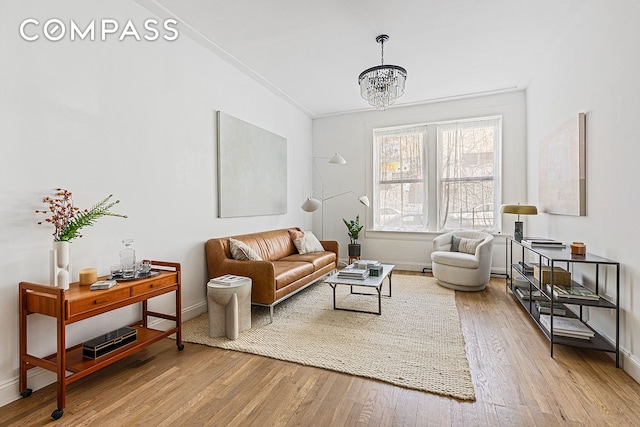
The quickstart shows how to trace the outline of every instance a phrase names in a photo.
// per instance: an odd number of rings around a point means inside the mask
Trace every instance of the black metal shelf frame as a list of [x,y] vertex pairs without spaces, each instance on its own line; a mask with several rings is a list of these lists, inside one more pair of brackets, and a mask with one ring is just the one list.
[[[620,367],[619,335],[620,317],[619,309],[620,305],[620,266],[618,262],[590,254],[580,255],[573,255],[567,248],[531,248],[508,236],[505,256],[507,269],[506,282],[506,287],[510,289],[516,300],[522,305],[550,342],[550,356],[553,357],[554,344],[558,344],[588,349],[615,353],[616,367]],[[574,305],[579,307],[579,314],[575,313],[567,307],[567,316],[577,318],[583,321],[583,306],[607,309],[615,311],[616,324],[615,343],[610,342],[585,322],[585,325],[594,331],[595,336],[589,340],[559,336],[553,334],[553,309],[550,313],[551,322],[551,330],[547,330],[540,322],[540,314],[535,305],[534,299],[524,300],[515,293],[514,282],[514,273],[524,279],[529,285],[529,296],[533,290],[539,290],[543,296],[550,304]],[[553,295],[554,269],[559,264],[564,265],[568,271],[571,263],[590,264],[595,266],[595,293],[600,295],[600,272],[601,266],[610,266],[615,268],[615,284],[616,288],[615,303],[601,296],[598,300],[587,300],[572,298],[558,298]],[[519,264],[513,262],[514,246],[521,248],[520,259],[524,261],[528,252],[537,259],[539,266],[550,266],[550,284],[542,284],[540,274],[537,278],[533,273],[525,272]],[[572,279],[572,284],[581,284]]]

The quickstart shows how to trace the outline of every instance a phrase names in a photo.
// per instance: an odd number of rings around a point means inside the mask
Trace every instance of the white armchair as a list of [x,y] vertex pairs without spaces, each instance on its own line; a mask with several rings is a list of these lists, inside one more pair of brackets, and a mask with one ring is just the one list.
[[[468,230],[458,230],[440,235],[433,240],[433,250],[431,254],[433,275],[441,286],[460,291],[478,291],[483,290],[490,279],[493,250],[493,235],[484,232]],[[455,242],[453,237],[457,238]]]

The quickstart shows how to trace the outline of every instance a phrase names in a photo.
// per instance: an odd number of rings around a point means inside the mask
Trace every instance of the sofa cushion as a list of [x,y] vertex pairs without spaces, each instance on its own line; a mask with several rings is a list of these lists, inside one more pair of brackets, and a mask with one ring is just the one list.
[[317,252],[323,252],[325,249],[316,237],[311,231],[307,231],[303,233],[302,237],[293,240],[295,246],[299,254],[303,254]]
[[314,267],[314,271],[320,270],[320,269],[337,261],[336,253],[328,251],[324,251],[322,252],[316,252],[304,254],[295,254],[281,259],[280,261],[306,262],[311,263]]
[[312,263],[300,261],[273,261],[276,285],[276,289],[280,289],[314,272],[314,267]]
[[246,244],[233,238],[229,238],[230,251],[233,258],[237,260],[250,260],[259,261],[263,259],[250,247]]
[[479,268],[479,263],[477,258],[473,255],[461,252],[456,252],[436,251],[431,253],[431,257],[432,261],[436,263],[457,267],[475,269]]
[[296,249],[290,236],[288,229],[276,230],[237,236],[232,236],[237,240],[244,242],[250,247],[265,261],[274,261],[286,256],[296,253]]

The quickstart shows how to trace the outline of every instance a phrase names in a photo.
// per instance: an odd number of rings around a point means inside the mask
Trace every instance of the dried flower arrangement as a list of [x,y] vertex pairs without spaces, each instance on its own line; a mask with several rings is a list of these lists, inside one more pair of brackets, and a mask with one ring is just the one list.
[[53,235],[55,241],[71,241],[82,236],[79,232],[83,227],[93,225],[100,217],[109,216],[127,218],[127,216],[115,213],[109,211],[112,207],[120,202],[120,200],[110,201],[112,195],[110,195],[90,208],[82,210],[73,205],[72,193],[65,189],[57,188],[54,196],[47,196],[43,198],[42,202],[48,205],[48,209],[44,210],[36,210],[36,213],[40,213],[51,216],[42,221],[37,224],[49,223],[55,227]]

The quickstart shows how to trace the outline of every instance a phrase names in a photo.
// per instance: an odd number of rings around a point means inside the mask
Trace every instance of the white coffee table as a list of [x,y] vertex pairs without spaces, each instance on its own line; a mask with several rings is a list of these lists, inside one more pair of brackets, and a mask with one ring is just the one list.
[[[395,266],[387,264],[382,264],[383,270],[380,276],[370,276],[366,279],[363,280],[342,278],[337,275],[340,273],[335,273],[323,281],[333,288],[333,309],[338,310],[367,313],[381,315],[381,300],[382,296],[391,297],[392,289],[391,276],[392,278],[392,271]],[[359,293],[353,291],[353,287],[356,286],[368,288],[373,288],[377,291],[378,301],[378,311],[370,311],[338,307],[336,305],[336,289],[338,285],[350,286],[350,293],[358,295],[369,295],[374,296],[377,294],[371,293]],[[382,295],[382,288],[385,277],[388,277],[389,291],[387,295]]]

